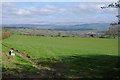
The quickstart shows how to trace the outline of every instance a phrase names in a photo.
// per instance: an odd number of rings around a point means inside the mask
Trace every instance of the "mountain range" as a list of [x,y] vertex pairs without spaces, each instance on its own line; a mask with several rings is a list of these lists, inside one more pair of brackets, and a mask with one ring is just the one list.
[[61,30],[65,31],[69,30],[67,31],[76,30],[93,30],[102,28],[106,28],[110,27],[109,23],[25,23],[21,24],[5,24],[1,25],[4,27],[11,28],[34,28],[41,29],[56,30]]

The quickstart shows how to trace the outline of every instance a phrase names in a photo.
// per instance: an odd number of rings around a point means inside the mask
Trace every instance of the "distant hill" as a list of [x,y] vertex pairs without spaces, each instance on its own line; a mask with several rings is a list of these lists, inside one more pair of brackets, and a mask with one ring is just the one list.
[[62,23],[64,24],[60,23],[61,24],[55,23],[57,24],[5,24],[1,25],[4,27],[11,28],[36,28],[41,29],[56,30],[69,31],[84,30],[93,30],[101,28],[108,28],[109,27],[109,23],[81,23],[83,24],[79,23],[81,24],[78,23],[74,24],[76,23],[72,24],[68,24]]

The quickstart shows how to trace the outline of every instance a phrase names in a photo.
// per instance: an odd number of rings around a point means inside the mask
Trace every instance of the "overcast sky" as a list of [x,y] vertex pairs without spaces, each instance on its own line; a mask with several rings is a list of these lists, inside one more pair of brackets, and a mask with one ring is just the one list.
[[109,23],[117,21],[117,18],[115,17],[117,14],[117,9],[101,9],[101,6],[105,6],[110,3],[106,3],[88,2],[10,2],[12,3],[5,2],[7,3],[2,3],[2,18],[1,16],[0,20],[2,19],[3,24],[24,23],[29,23],[46,22],[46,23],[50,22],[54,23],[55,22],[73,22],[90,23],[103,23],[101,22]]

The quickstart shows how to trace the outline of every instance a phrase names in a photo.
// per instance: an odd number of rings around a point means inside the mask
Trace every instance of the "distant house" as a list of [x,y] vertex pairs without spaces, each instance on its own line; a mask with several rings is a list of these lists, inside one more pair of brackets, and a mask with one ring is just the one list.
[[91,37],[97,36],[96,35],[96,33],[94,32],[89,32],[85,34]]

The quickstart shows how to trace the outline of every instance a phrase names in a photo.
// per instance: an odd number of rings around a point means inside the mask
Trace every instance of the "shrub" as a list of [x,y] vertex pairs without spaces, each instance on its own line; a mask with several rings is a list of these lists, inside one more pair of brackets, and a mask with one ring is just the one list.
[[10,37],[12,33],[10,32],[2,32],[2,39],[4,39]]

